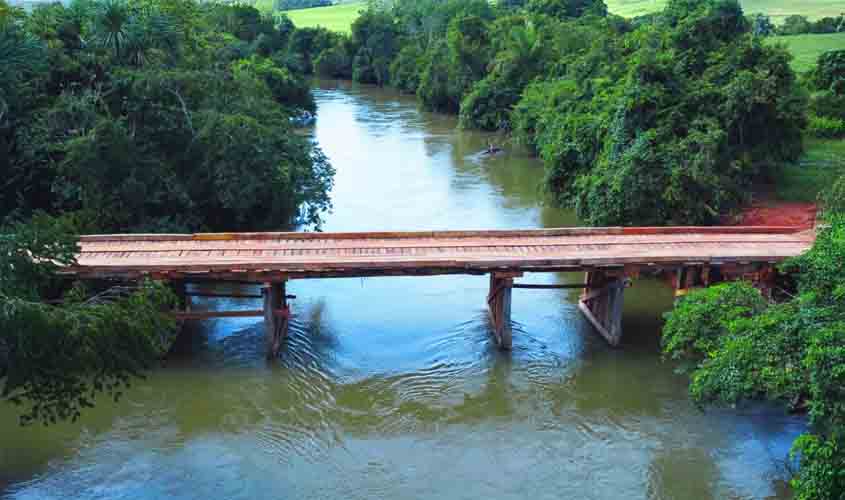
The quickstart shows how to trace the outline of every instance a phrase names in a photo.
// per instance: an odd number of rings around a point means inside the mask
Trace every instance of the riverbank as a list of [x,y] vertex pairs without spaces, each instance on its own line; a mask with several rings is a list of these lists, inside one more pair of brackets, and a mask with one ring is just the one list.
[[[312,280],[292,282],[289,292],[294,295],[291,334],[279,361],[265,362],[263,323],[253,319],[223,319],[190,326],[165,365],[131,387],[117,405],[104,397],[76,423],[19,429],[13,409],[0,406],[0,495],[12,498],[212,498],[247,499],[263,497],[347,499],[365,496],[380,498],[581,498],[790,499],[784,467],[792,440],[805,429],[804,419],[767,406],[702,412],[688,400],[686,379],[660,357],[661,314],[673,306],[673,292],[657,280],[642,279],[626,292],[623,347],[611,350],[576,309],[580,290],[520,290],[513,295],[514,351],[502,355],[491,338],[484,297],[490,284],[487,277],[445,277]],[[334,81],[317,84],[318,121],[312,133],[337,171],[332,197],[334,211],[325,217],[326,231],[426,229],[500,229],[562,227],[579,224],[572,212],[546,205],[536,185],[543,165],[522,150],[512,148],[494,157],[479,156],[492,135],[458,129],[456,117],[418,110],[414,99],[383,88]],[[260,309],[259,301],[199,298],[195,309]],[[526,283],[573,284],[584,280],[578,274],[548,273],[526,275]],[[256,294],[258,289],[233,284],[201,289],[206,292]],[[491,462],[503,473],[490,475]]]

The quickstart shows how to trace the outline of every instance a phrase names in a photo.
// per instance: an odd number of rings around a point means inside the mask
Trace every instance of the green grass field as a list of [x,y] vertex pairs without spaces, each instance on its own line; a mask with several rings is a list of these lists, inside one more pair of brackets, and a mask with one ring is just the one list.
[[820,191],[831,186],[839,176],[845,175],[845,140],[807,139],[805,143],[805,153],[799,162],[785,168],[777,185],[776,197],[782,201],[812,202],[817,200]]
[[[828,16],[835,17],[845,11],[845,2],[841,0],[740,0],[746,13],[760,12],[770,15],[776,24],[789,15],[798,14],[814,19]],[[357,16],[359,11],[364,8],[364,2],[352,2],[329,7],[296,10],[286,12],[298,27],[311,27],[320,26],[339,32],[348,32],[351,24]],[[626,17],[632,17],[658,11],[665,5],[666,0],[605,0],[611,12]],[[263,0],[258,0],[259,9],[265,6]]]
[[813,68],[819,56],[828,50],[841,49],[845,49],[845,33],[837,33],[833,34],[815,34],[773,37],[769,39],[772,43],[784,43],[795,58],[792,65],[796,72],[802,72],[807,71]]
[[[789,15],[798,14],[806,16],[812,20],[828,16],[835,17],[845,11],[845,3],[841,0],[740,0],[745,13],[764,13],[772,17],[773,22],[778,23]],[[667,0],[605,0],[610,11],[624,17],[631,17],[650,13],[661,9],[665,4]]]
[[359,11],[365,8],[364,2],[354,2],[325,7],[287,11],[286,13],[297,27],[323,27],[336,32],[349,33],[352,22],[358,17]]
[[[765,12],[776,19],[797,13],[813,18],[838,15],[841,11],[845,11],[845,0],[741,0],[746,12]],[[334,31],[348,33],[352,22],[357,18],[358,14],[366,5],[362,2],[352,2],[329,7],[295,10],[286,12],[297,27],[312,27],[321,26]],[[795,57],[793,65],[796,71],[802,72],[811,68],[820,54],[830,49],[845,49],[845,33],[837,34],[803,35],[784,37],[774,37],[769,40],[786,44]],[[665,4],[665,0],[606,0],[611,11],[617,14],[629,17],[645,14],[659,10]],[[259,9],[263,7],[262,0],[258,0]]]

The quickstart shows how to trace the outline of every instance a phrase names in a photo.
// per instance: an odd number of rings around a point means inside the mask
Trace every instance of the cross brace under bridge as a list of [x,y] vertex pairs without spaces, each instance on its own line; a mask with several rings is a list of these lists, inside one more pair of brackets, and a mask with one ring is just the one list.
[[[579,305],[587,318],[610,343],[617,346],[621,338],[621,320],[624,289],[643,272],[660,270],[671,273],[674,286],[679,292],[717,280],[746,278],[767,290],[774,275],[774,266],[783,260],[801,254],[813,244],[815,231],[783,227],[694,227],[614,228],[575,228],[505,231],[388,232],[350,233],[234,233],[167,235],[100,235],[82,236],[77,264],[63,269],[63,274],[76,279],[136,280],[149,279],[170,281],[183,292],[185,282],[240,282],[264,284],[264,308],[250,313],[263,315],[268,325],[268,355],[276,356],[287,332],[290,313],[285,286],[290,280],[315,278],[438,275],[446,274],[491,275],[488,301],[494,334],[500,346],[507,349],[512,346],[510,316],[512,288],[545,288],[549,286],[513,283],[526,272],[586,272],[584,292]],[[186,318],[201,317],[187,310],[179,313]]]

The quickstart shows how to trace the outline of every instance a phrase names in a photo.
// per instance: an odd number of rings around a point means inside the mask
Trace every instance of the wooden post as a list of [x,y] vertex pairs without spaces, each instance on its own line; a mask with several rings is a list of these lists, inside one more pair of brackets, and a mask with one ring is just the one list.
[[764,297],[769,300],[773,299],[773,294],[777,276],[777,269],[773,266],[764,266],[757,274],[757,278],[754,283]]
[[267,355],[268,359],[275,359],[278,355],[280,351],[282,343],[287,336],[288,330],[290,313],[286,299],[286,289],[285,282],[275,283],[266,284],[262,291],[264,298],[264,312],[266,333]]
[[622,321],[624,301],[624,290],[626,286],[626,280],[616,277],[611,277],[600,271],[587,272],[584,292],[579,303],[579,308],[585,316],[599,333],[607,340],[610,345],[615,347],[619,345],[622,337]]
[[512,349],[511,303],[512,298],[513,276],[493,273],[490,278],[490,288],[487,302],[495,339],[499,347],[504,350],[508,350]]

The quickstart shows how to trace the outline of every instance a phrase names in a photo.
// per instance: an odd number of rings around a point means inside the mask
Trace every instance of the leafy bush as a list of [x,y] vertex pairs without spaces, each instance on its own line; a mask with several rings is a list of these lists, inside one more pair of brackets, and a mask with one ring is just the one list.
[[[772,175],[771,166],[796,159],[801,151],[805,101],[789,64],[789,56],[782,48],[766,46],[750,35],[748,24],[736,2],[689,2],[677,0],[668,3],[660,22],[640,27],[622,42],[613,28],[595,31],[593,45],[566,66],[566,84],[539,84],[525,91],[524,102],[516,105],[515,128],[521,141],[535,146],[545,162],[546,186],[560,203],[573,203],[582,219],[594,225],[639,224],[707,224],[744,202],[749,184]],[[568,92],[543,99],[536,96],[537,91],[558,92],[565,87]],[[533,139],[525,138],[532,128],[536,134]]]
[[809,33],[811,29],[812,25],[806,17],[801,15],[791,15],[786,17],[780,27],[779,32],[782,35],[795,35]]
[[426,64],[425,53],[415,44],[410,44],[403,47],[399,52],[390,67],[391,85],[404,92],[415,94],[420,85],[421,73],[422,69]]
[[677,360],[683,359],[699,363],[718,348],[723,338],[728,335],[733,324],[740,320],[748,319],[763,311],[767,305],[759,291],[748,284],[743,282],[721,284],[707,288],[693,291],[677,302],[673,310],[665,315],[666,320],[662,335],[662,343],[665,356]]
[[845,119],[811,115],[808,122],[807,132],[814,137],[832,139],[845,137]]
[[477,128],[485,130],[506,130],[510,128],[509,119],[511,108],[520,100],[519,88],[509,88],[491,79],[484,79],[474,85],[472,89],[461,102],[460,109],[460,126],[467,128]]
[[315,71],[320,76],[332,78],[352,78],[352,63],[348,54],[342,46],[335,46],[324,50],[318,55],[314,62]]
[[813,22],[801,15],[789,15],[777,30],[780,35],[795,35],[813,33],[817,34],[832,33],[836,33],[845,30],[845,16],[831,17],[825,17]]
[[[792,482],[799,499],[839,499],[845,492],[845,380],[845,265],[845,216],[835,211],[842,208],[829,205],[824,226],[819,227],[815,245],[807,253],[784,264],[781,271],[794,273],[798,284],[797,296],[783,303],[766,306],[756,291],[748,285],[737,284],[721,285],[689,294],[667,317],[663,343],[665,355],[692,363],[690,394],[698,403],[738,404],[744,401],[762,399],[779,402],[790,408],[809,408],[810,425],[809,432],[794,442],[793,451],[801,466]],[[838,186],[838,198],[845,188]]]
[[384,12],[371,9],[362,13],[353,23],[351,28],[352,34],[351,45],[355,54],[352,64],[352,75],[354,80],[365,83],[371,83],[383,85],[390,81],[389,69],[392,61],[399,49],[398,44],[398,32],[392,16]]
[[607,7],[603,0],[528,0],[527,7],[529,11],[558,18],[575,18],[587,15],[596,15],[603,16],[607,14]]
[[235,63],[233,69],[235,73],[242,72],[249,72],[265,81],[271,92],[274,99],[281,105],[296,109],[304,109],[312,113],[316,111],[316,106],[308,84],[302,76],[297,76],[284,67],[280,66],[270,59],[254,56],[249,59],[243,59]]
[[43,214],[35,216],[29,224],[18,223],[3,228],[0,240],[0,378],[3,382],[0,399],[24,407],[20,420],[24,424],[35,422],[54,423],[59,420],[79,418],[82,410],[92,406],[95,396],[102,391],[117,399],[125,387],[166,353],[176,332],[175,321],[160,313],[173,307],[175,297],[161,284],[144,283],[137,290],[109,299],[103,296],[85,300],[81,289],[72,290],[61,305],[49,305],[40,301],[57,288],[54,275],[59,265],[72,264],[78,243],[67,220],[49,218]]
[[845,176],[841,176],[833,184],[822,196],[823,206],[826,211],[841,214],[845,214]]
[[811,115],[832,118],[840,118],[845,117],[845,94],[840,95],[828,90],[824,90],[811,93],[808,105],[808,110]]
[[438,41],[429,51],[429,55],[426,59],[426,63],[422,70],[417,95],[423,105],[429,109],[448,112],[455,112],[459,110],[460,100],[462,96],[461,89],[457,85],[454,77],[452,77],[454,67],[449,63],[449,50],[444,41]]
[[822,54],[817,61],[817,65],[812,73],[812,79],[816,88],[823,91],[828,91],[841,96],[845,95],[845,50],[831,50]]

